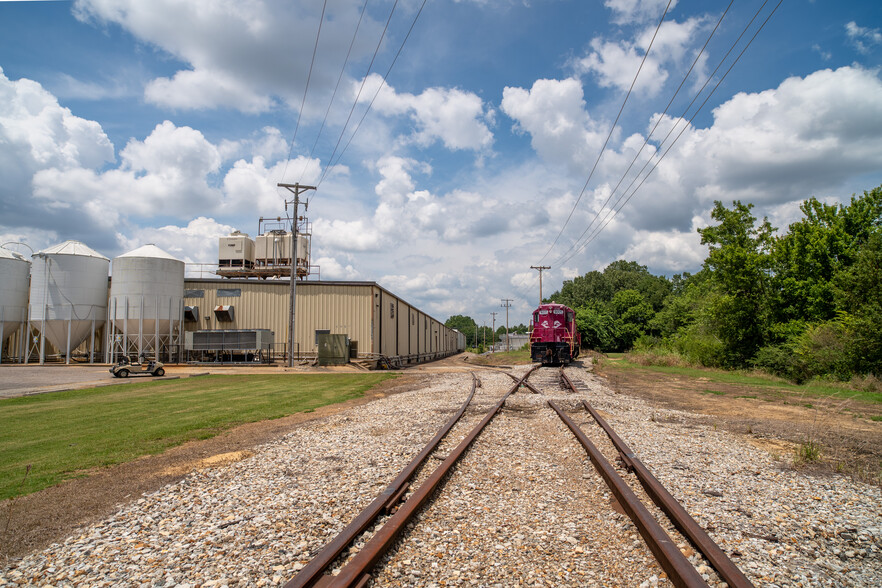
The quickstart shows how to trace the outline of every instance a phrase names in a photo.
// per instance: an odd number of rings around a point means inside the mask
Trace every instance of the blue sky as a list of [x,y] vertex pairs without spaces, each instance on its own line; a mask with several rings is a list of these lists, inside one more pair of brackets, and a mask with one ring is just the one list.
[[[650,49],[649,45],[668,0],[427,0],[386,82],[381,83],[424,1],[369,0],[355,36],[364,0],[252,0],[201,2],[178,0],[97,0],[0,2],[0,242],[23,241],[37,250],[68,239],[79,239],[110,258],[150,242],[193,264],[216,261],[218,237],[237,229],[256,235],[259,217],[282,214],[285,194],[274,187],[278,181],[318,184],[307,212],[313,228],[313,262],[321,267],[321,279],[374,280],[439,318],[464,313],[483,323],[505,298],[514,299],[511,320],[523,323],[538,300],[538,273],[530,265],[550,265],[542,280],[546,296],[568,279],[626,257],[665,275],[698,269],[706,254],[695,229],[708,225],[714,200],[750,202],[781,229],[799,217],[798,203],[812,195],[834,203],[882,183],[882,6],[878,1],[791,0],[777,1],[673,1]],[[644,56],[645,63],[599,162],[598,156]],[[709,78],[697,106],[716,88],[699,113],[686,107]],[[651,169],[665,153],[652,174],[625,190],[640,168]],[[771,17],[725,78],[724,73],[771,13]],[[693,62],[695,66],[666,115],[662,114]],[[308,89],[306,84],[320,21],[321,29]],[[369,72],[367,70],[388,18],[390,23]],[[377,96],[350,144],[352,130]],[[339,137],[346,150],[330,158]],[[614,190],[633,160],[630,175]]]

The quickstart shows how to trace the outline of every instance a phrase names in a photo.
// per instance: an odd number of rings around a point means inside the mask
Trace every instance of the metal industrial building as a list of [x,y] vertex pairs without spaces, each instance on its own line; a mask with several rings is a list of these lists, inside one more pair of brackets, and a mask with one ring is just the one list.
[[[463,335],[426,314],[374,282],[299,281],[297,285],[295,313],[295,356],[316,356],[319,336],[323,334],[344,335],[352,342],[358,357],[365,358],[385,357],[404,364],[416,363],[446,356],[463,349],[465,344]],[[274,333],[275,349],[278,356],[285,352],[289,323],[290,285],[288,280],[208,279],[186,279],[184,295],[185,317],[184,328],[187,332],[207,330],[218,331],[265,329]]]
[[[0,265],[3,287],[0,291],[0,346],[3,361],[22,362],[65,361],[114,362],[122,356],[142,355],[164,361],[252,361],[287,358],[291,292],[289,279],[208,278],[184,279],[184,264],[151,244],[113,259],[111,279],[107,277],[109,260],[79,242],[67,242],[33,255],[33,265],[20,255],[6,252]],[[465,348],[465,337],[374,282],[297,281],[294,357],[316,358],[322,336],[342,336],[346,342],[347,356],[389,366],[413,364],[450,355]],[[231,352],[228,357],[217,351],[246,349],[245,340],[257,341],[260,357]]]

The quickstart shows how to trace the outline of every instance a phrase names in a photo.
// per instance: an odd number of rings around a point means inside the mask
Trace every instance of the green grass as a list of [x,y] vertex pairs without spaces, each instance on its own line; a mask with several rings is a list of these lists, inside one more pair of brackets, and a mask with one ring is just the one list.
[[[384,380],[396,376],[389,374],[305,374],[301,375],[255,375],[209,376],[157,382],[134,383],[0,400],[0,499],[35,492],[69,478],[85,475],[89,469],[130,461],[144,455],[159,453],[170,447],[195,439],[206,439],[240,424],[281,417],[300,412],[310,412],[319,407],[359,397]],[[28,464],[32,469],[25,479]]]
[[617,360],[606,362],[606,366],[612,369],[631,370],[644,370],[693,378],[702,378],[711,382],[754,387],[765,390],[767,394],[785,393],[789,395],[803,395],[820,397],[848,398],[869,403],[882,403],[882,394],[822,383],[812,382],[801,385],[792,384],[780,378],[758,374],[754,372],[730,371],[718,369],[669,366],[645,366],[630,362],[625,354],[610,354],[609,358]]
[[705,394],[719,395],[720,396],[725,395],[725,392],[721,391],[707,389],[702,392]]
[[529,347],[520,350],[507,352],[498,352],[474,357],[470,362],[479,365],[507,365],[530,364],[531,360]]

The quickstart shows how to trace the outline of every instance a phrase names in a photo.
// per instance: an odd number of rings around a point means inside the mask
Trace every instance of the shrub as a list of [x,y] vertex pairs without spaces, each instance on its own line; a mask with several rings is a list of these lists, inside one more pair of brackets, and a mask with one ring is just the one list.
[[853,373],[848,351],[851,346],[851,330],[847,327],[846,320],[839,319],[810,326],[795,340],[795,352],[799,359],[805,367],[802,371],[809,376],[830,374],[843,381],[849,380]]
[[725,357],[725,345],[721,340],[713,335],[704,333],[694,325],[677,334],[671,341],[673,348],[690,362],[708,367],[722,367],[726,366]]
[[755,367],[799,384],[803,383],[813,375],[807,371],[805,363],[799,358],[789,344],[768,346],[760,348],[752,362]]

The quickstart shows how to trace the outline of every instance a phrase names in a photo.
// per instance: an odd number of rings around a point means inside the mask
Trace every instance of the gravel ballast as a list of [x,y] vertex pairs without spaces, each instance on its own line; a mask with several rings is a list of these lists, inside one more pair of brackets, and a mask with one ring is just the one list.
[[[544,387],[541,397],[522,389],[514,394],[442,485],[440,491],[374,573],[374,586],[643,586],[670,585],[629,519],[611,509],[610,494],[578,443],[546,403],[550,398],[571,411],[582,397],[599,410],[633,450],[757,586],[882,586],[882,521],[879,488],[838,476],[814,477],[792,469],[733,434],[709,426],[681,425],[679,412],[652,407],[640,400],[610,392],[599,379],[579,367],[566,370],[582,391],[577,395]],[[0,573],[0,586],[276,586],[288,580],[391,481],[467,397],[471,381],[467,372],[440,374],[421,389],[390,396],[302,426],[281,439],[258,448],[251,457],[224,467],[200,471],[121,508],[116,514],[44,550],[5,564]],[[483,369],[473,405],[417,477],[416,487],[512,385],[506,375]],[[611,460],[616,455],[585,412],[571,414]],[[722,585],[719,579],[679,536],[672,536],[713,586]],[[640,486],[618,468],[636,491]]]

